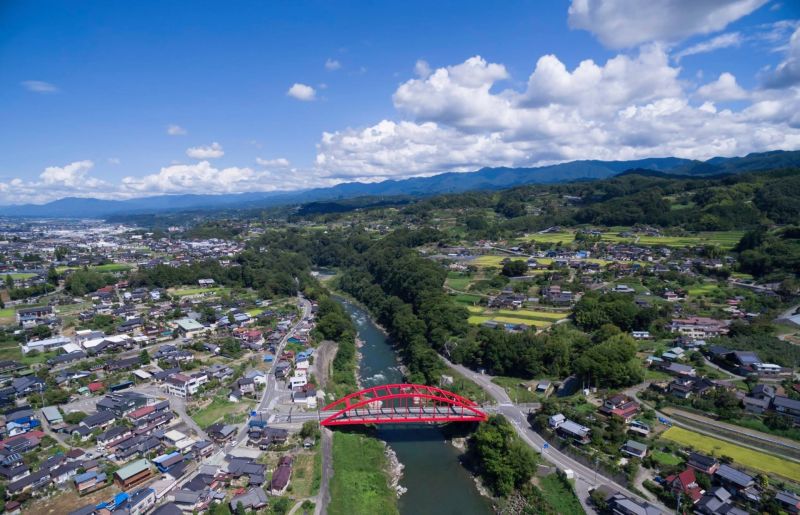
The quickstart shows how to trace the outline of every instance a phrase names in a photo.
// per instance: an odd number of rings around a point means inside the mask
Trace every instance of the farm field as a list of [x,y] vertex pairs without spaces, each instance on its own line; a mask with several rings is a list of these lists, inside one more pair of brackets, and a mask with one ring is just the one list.
[[[471,262],[480,267],[502,267],[502,261],[507,258],[514,260],[523,260],[527,259],[523,256],[499,255],[484,255],[476,258]],[[536,258],[536,260],[539,264],[546,265],[551,264],[553,260],[548,258]]]
[[32,273],[4,273],[6,274],[2,274],[4,278],[10,275],[13,280],[22,280],[31,278],[36,276],[36,274]]
[[[122,263],[110,263],[108,264],[100,265],[96,265],[88,267],[90,270],[100,272],[118,272],[131,270],[133,266],[128,264]],[[68,270],[78,270],[80,267],[74,267],[63,266],[55,268],[58,273],[62,273]]]
[[558,232],[556,233],[548,233],[540,234],[538,233],[526,235],[522,240],[527,241],[533,241],[541,243],[565,243],[563,244],[572,243],[575,239],[575,232]]
[[794,462],[730,443],[677,427],[673,426],[662,434],[663,438],[700,451],[718,456],[727,456],[733,459],[735,463],[759,472],[778,475],[794,481],[800,476],[800,463]]
[[240,415],[245,417],[250,405],[254,403],[246,401],[237,403],[230,402],[225,397],[215,397],[209,405],[193,413],[191,416],[200,427],[205,428],[221,419],[225,419],[234,418]]
[[[717,245],[724,249],[731,249],[736,245],[743,235],[744,231],[712,231],[683,236],[651,236],[643,235],[639,236],[638,243],[644,245],[663,245],[671,247],[680,247],[707,244]],[[527,241],[534,241],[542,243],[572,243],[575,238],[575,233],[571,231],[541,234],[529,234],[520,240]],[[618,234],[622,232],[633,232],[631,227],[613,227],[610,231],[602,233],[601,237],[602,241],[613,242],[634,242],[635,237],[623,237]]]
[[198,287],[196,288],[184,288],[172,289],[168,290],[171,295],[184,296],[193,295],[197,295],[211,293],[220,294],[225,292],[226,288],[219,287],[211,288],[202,288]]
[[469,285],[472,281],[472,278],[466,275],[455,272],[450,272],[447,278],[446,283],[449,287],[460,291],[464,291]]
[[540,328],[547,327],[557,321],[567,317],[569,313],[559,313],[531,310],[527,309],[515,310],[508,310],[504,309],[496,310],[492,310],[479,306],[466,306],[471,315],[468,320],[469,324],[479,325],[487,321],[492,320],[500,323],[519,324],[524,324]]
[[687,293],[692,296],[698,296],[711,294],[719,289],[719,285],[715,283],[702,283],[704,284],[695,285],[687,289]]

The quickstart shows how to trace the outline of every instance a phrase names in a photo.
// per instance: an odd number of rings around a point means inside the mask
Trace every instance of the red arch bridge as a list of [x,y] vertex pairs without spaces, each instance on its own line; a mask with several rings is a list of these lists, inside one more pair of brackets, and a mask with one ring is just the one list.
[[433,423],[486,421],[489,417],[480,410],[474,401],[437,387],[415,384],[386,384],[372,387],[353,393],[326,406],[323,410],[327,416],[321,421],[321,425],[326,426],[368,424],[391,424],[433,422]]

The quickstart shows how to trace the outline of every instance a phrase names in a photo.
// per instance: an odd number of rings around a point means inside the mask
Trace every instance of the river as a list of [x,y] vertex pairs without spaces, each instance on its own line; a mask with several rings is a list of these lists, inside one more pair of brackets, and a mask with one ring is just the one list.
[[[483,515],[492,513],[490,501],[479,494],[472,477],[460,464],[458,458],[460,451],[447,442],[440,428],[428,425],[414,425],[392,426],[384,425],[379,428],[377,436],[388,443],[395,452],[400,462],[405,466],[400,484],[408,489],[399,499],[400,513],[404,515],[438,514],[443,515]],[[396,354],[383,332],[374,324],[365,310],[343,299],[335,298],[342,304],[356,324],[359,337],[362,341],[359,376],[363,387],[403,382],[403,375],[399,367]]]

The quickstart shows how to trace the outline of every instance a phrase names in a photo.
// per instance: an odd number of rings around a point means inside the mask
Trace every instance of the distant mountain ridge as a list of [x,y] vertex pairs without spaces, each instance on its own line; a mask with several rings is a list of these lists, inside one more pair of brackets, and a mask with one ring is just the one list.
[[370,196],[420,196],[490,189],[502,189],[527,184],[544,184],[589,179],[603,179],[632,170],[647,170],[671,175],[706,176],[789,167],[800,167],[800,151],[772,151],[731,158],[717,157],[704,161],[672,157],[619,161],[584,160],[531,168],[485,168],[472,172],[447,172],[428,177],[384,181],[377,183],[343,183],[332,187],[293,191],[253,192],[236,194],[204,195],[190,194],[153,196],[120,201],[69,197],[39,205],[33,204],[0,206],[0,216],[69,218],[101,218],[112,215],[154,213],[170,211],[211,210],[230,208],[251,208]]

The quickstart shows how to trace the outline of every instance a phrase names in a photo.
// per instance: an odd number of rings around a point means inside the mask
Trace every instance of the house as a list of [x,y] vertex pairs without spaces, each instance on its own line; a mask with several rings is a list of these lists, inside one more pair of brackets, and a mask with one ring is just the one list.
[[590,428],[585,427],[570,420],[566,419],[559,423],[555,429],[557,434],[563,438],[570,439],[579,444],[584,444],[589,442]]
[[602,413],[607,416],[615,416],[621,419],[626,423],[629,423],[639,411],[639,404],[628,397],[628,396],[619,394],[606,399],[599,410]]
[[706,378],[686,377],[679,377],[668,384],[667,391],[671,394],[676,397],[685,399],[689,398],[693,395],[702,396],[711,390],[716,388],[716,384],[712,381]]
[[760,415],[764,413],[768,410],[771,403],[771,399],[764,399],[748,396],[747,396],[742,399],[742,403],[744,408],[746,412],[754,414]]
[[648,449],[647,445],[641,443],[634,440],[629,440],[620,448],[621,452],[625,453],[631,456],[642,459],[646,456]]
[[21,478],[6,485],[6,492],[11,496],[24,492],[28,490],[40,488],[50,483],[51,479],[48,470],[44,470],[40,469],[39,471],[32,473]]
[[184,461],[184,457],[179,451],[174,451],[174,452],[160,456],[156,457],[152,461],[156,466],[161,473],[165,473],[170,471],[174,467]]
[[103,488],[107,485],[105,473],[95,471],[91,471],[81,474],[79,474],[73,477],[73,482],[79,495],[83,495],[90,492]]
[[86,427],[91,431],[97,429],[104,429],[113,424],[116,418],[112,412],[108,411],[99,411],[84,418],[80,423],[80,425]]
[[775,500],[784,510],[793,515],[800,513],[800,496],[787,490],[778,492],[775,496]]
[[189,375],[181,373],[177,373],[167,378],[162,387],[171,395],[182,398],[186,398],[197,393],[200,387],[208,381],[208,375],[202,372]]
[[112,413],[117,417],[122,417],[148,403],[148,398],[140,393],[134,392],[117,392],[106,395],[102,400],[98,401],[96,406],[99,411],[107,411]]
[[681,335],[690,340],[708,339],[717,337],[728,333],[728,322],[704,317],[690,317],[682,319],[673,319],[669,326],[670,331]]
[[662,367],[665,372],[669,373],[675,376],[692,377],[696,375],[696,370],[691,366],[678,363],[671,362]]
[[730,466],[725,464],[721,464],[714,474],[714,477],[726,486],[729,486],[737,490],[743,490],[751,487],[754,485],[754,481],[753,477]]
[[678,474],[668,476],[665,480],[666,487],[676,494],[681,494],[685,499],[690,499],[694,505],[700,500],[705,491],[701,489],[696,480],[695,473],[691,467]]
[[55,406],[48,406],[43,408],[42,409],[42,414],[47,422],[51,427],[63,424],[63,417],[59,409]]
[[290,456],[282,456],[279,460],[277,467],[273,472],[270,488],[272,495],[281,495],[285,492],[289,485],[291,477],[293,460]]
[[114,481],[121,489],[127,489],[140,483],[148,479],[152,476],[152,472],[146,459],[139,459],[121,468],[114,473]]
[[130,494],[127,501],[124,505],[118,507],[115,511],[121,508],[127,510],[127,515],[143,515],[149,511],[156,504],[156,491],[152,488],[142,488]]
[[736,507],[731,500],[732,496],[730,492],[724,488],[718,487],[711,492],[704,495],[701,498],[694,506],[695,512],[705,515],[747,515],[747,512]]
[[110,447],[114,447],[122,441],[132,436],[133,432],[129,428],[122,426],[117,426],[109,429],[96,437],[96,442],[99,449],[103,450]]
[[553,391],[554,387],[551,381],[543,380],[538,382],[535,389],[535,393],[548,397]]
[[211,439],[218,443],[227,441],[235,437],[237,433],[237,429],[236,426],[230,425],[225,425],[221,423],[214,423],[206,429],[206,432]]
[[80,468],[80,464],[73,462],[69,462],[50,471],[51,480],[56,484],[61,485],[72,479],[76,475],[79,468]]
[[612,514],[619,515],[663,515],[662,511],[649,503],[641,503],[629,498],[623,494],[617,492],[609,496],[606,500],[607,505]]
[[789,417],[793,419],[795,423],[800,423],[800,401],[783,396],[775,396],[772,402],[772,407],[776,412]]
[[190,318],[183,318],[176,321],[177,328],[182,337],[187,338],[192,338],[209,330],[202,324]]
[[230,503],[231,511],[235,512],[239,503],[243,505],[245,510],[257,510],[266,506],[268,502],[267,495],[262,488],[255,487],[249,489],[247,492],[233,497]]
[[30,394],[42,392],[46,387],[43,380],[35,376],[26,376],[24,377],[15,378],[11,383],[11,388],[13,388],[14,394],[17,397],[25,397]]

